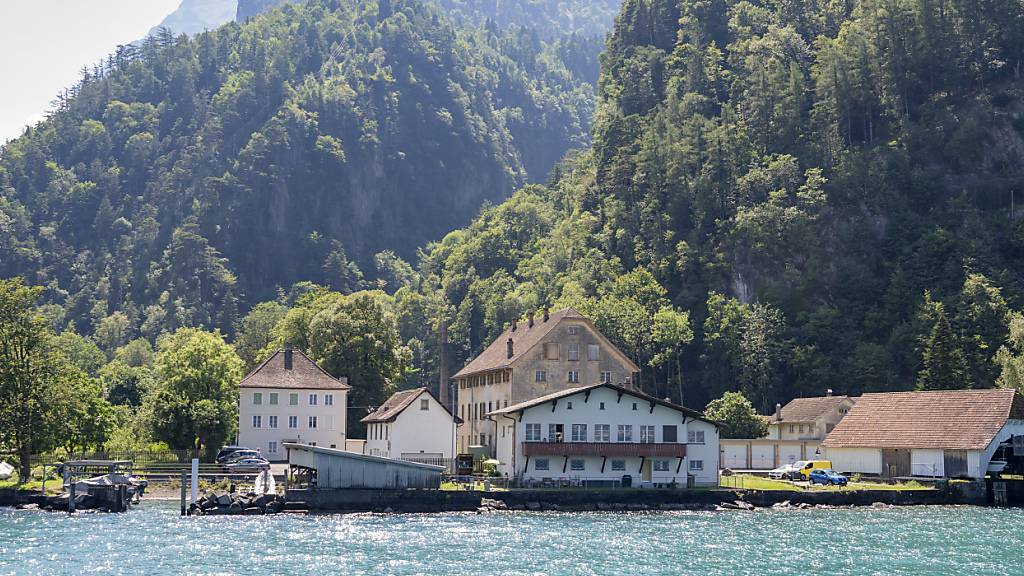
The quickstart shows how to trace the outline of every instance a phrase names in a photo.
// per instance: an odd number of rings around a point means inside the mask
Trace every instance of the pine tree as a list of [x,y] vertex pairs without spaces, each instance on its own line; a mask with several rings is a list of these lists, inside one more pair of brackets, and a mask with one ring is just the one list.
[[929,336],[923,354],[923,367],[918,376],[917,390],[942,390],[965,389],[971,387],[967,372],[968,368],[966,360],[941,304],[936,306],[937,318]]

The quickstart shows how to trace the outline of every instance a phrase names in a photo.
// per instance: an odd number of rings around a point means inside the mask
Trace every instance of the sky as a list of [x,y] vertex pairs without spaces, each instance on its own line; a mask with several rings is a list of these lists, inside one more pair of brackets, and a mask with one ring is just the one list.
[[20,135],[25,126],[40,121],[57,94],[77,80],[82,67],[93,64],[113,51],[118,44],[126,44],[139,39],[177,7],[181,0],[0,0],[0,85],[0,144]]

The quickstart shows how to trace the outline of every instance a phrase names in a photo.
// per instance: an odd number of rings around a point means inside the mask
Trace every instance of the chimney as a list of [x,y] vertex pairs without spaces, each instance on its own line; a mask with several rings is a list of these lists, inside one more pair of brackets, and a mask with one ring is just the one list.
[[516,331],[517,327],[517,319],[513,318],[511,322],[511,331],[514,332]]
[[548,307],[545,307],[543,311],[543,321],[546,322],[549,320],[549,316],[550,316]]
[[507,358],[511,359],[514,355],[514,343],[512,338],[508,338],[507,343]]
[[780,421],[782,420],[781,411],[782,405],[779,403],[777,403],[775,409],[775,417],[776,421]]
[[826,393],[826,397],[831,397],[833,394],[833,390],[831,389],[827,389]]
[[293,370],[293,350],[290,344],[286,344],[284,351],[284,366],[285,370]]
[[527,324],[528,324],[528,328],[532,328],[534,326],[534,322],[533,313],[531,312],[528,317]]

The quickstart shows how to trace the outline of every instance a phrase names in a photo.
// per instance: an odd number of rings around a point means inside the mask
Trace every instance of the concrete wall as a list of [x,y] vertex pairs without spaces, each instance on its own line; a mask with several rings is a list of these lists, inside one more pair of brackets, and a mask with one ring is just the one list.
[[882,457],[881,450],[876,448],[822,448],[822,459],[831,460],[835,470],[845,473],[857,473],[877,475],[882,475]]
[[[263,456],[273,461],[282,461],[287,458],[282,445],[286,442],[314,443],[318,446],[344,448],[346,439],[346,422],[347,390],[310,390],[250,388],[241,388],[240,392],[238,444],[260,450]],[[309,427],[309,416],[317,416],[317,427],[313,429]],[[260,415],[261,427],[253,428],[253,415]],[[317,405],[309,405],[309,394],[317,394]],[[289,429],[289,416],[297,417],[297,426]],[[290,394],[297,394],[297,405],[289,405]],[[326,394],[332,395],[333,404],[329,406],[324,403]],[[271,428],[271,416],[277,416],[277,428]],[[254,404],[254,394],[261,394],[261,404]],[[277,394],[277,405],[270,404],[272,394]],[[277,452],[271,452],[272,442],[276,444]]]
[[382,458],[338,450],[294,444],[288,444],[289,464],[312,469],[316,471],[318,489],[398,489],[419,488],[436,489],[440,487],[442,467]]

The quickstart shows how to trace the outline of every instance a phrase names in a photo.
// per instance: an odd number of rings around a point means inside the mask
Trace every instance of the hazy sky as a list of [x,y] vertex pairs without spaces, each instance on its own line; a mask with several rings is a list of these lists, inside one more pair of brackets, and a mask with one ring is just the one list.
[[0,80],[0,144],[20,135],[25,125],[40,120],[49,104],[62,89],[74,83],[83,65],[91,65],[111,52],[118,45],[132,42],[142,37],[178,6],[181,0],[0,0]]

